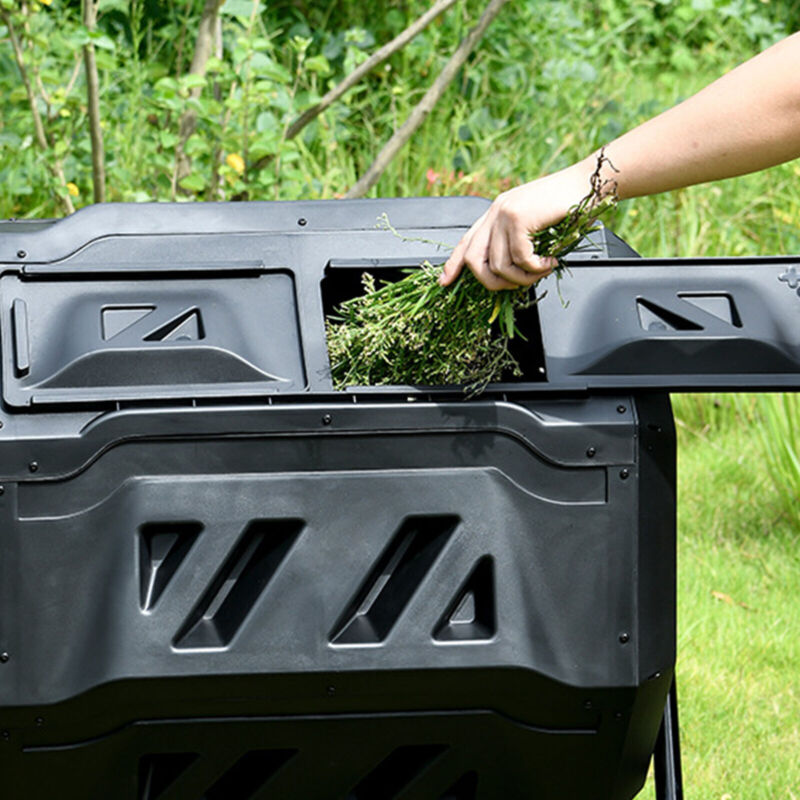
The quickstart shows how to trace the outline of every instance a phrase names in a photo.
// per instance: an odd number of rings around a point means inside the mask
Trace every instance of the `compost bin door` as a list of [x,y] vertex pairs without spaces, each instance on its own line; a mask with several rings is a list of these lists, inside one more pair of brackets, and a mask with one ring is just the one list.
[[[605,257],[598,259],[575,259],[560,282],[562,300],[548,296],[538,305],[548,386],[600,389],[731,390],[767,389],[800,390],[800,257],[736,259],[646,259]],[[608,241],[612,235],[605,231],[602,236]]]
[[0,299],[2,334],[3,400],[11,406],[43,405],[234,396],[303,390],[305,383],[292,276],[287,272],[255,270],[248,274],[189,276],[155,276],[96,279],[23,280],[13,274],[0,278]]

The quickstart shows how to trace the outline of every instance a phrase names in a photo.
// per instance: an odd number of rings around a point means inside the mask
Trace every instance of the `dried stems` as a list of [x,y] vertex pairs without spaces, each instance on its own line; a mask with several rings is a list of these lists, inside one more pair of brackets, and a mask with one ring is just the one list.
[[348,198],[363,197],[375,184],[391,161],[405,145],[431,112],[487,29],[502,8],[510,0],[490,0],[477,24],[461,42],[431,86],[400,128],[390,138],[365,173],[344,195]]
[[[105,168],[104,151],[99,102],[99,79],[94,46],[91,40],[83,47],[87,89],[87,101],[92,153],[93,198],[96,203],[105,202]],[[89,32],[93,32],[96,26],[99,0],[84,0],[83,17],[85,26]]]

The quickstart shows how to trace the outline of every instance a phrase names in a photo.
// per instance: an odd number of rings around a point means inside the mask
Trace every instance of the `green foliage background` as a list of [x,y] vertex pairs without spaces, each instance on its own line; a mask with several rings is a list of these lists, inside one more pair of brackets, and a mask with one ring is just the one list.
[[[202,80],[187,74],[203,0],[101,0],[98,29],[92,34],[100,72],[108,199],[121,201],[333,198],[351,186],[418,100],[484,7],[478,0],[463,0],[292,140],[283,137],[290,122],[354,67],[428,8],[428,0],[227,1],[223,9],[223,52]],[[701,800],[796,800],[800,797],[800,528],[799,407],[795,399],[722,397],[675,397],[680,443],[679,662],[687,796]],[[800,0],[514,0],[501,13],[439,105],[372,190],[377,196],[475,193],[491,197],[508,186],[566,166],[639,122],[685,98],[731,67],[800,27]],[[80,0],[29,1],[28,30],[24,32],[26,66],[38,80],[39,106],[52,147],[45,153],[36,148],[30,110],[5,29],[0,25],[0,218],[58,216],[58,195],[71,190],[78,208],[92,199],[91,155],[81,48],[90,36],[82,25]],[[621,204],[607,224],[647,256],[737,255],[800,251],[800,165],[791,163],[762,173]],[[198,127],[186,145],[192,171],[175,186],[179,119],[188,107],[197,111]],[[47,165],[62,158],[67,185],[57,185]],[[0,0],[1,6],[18,12],[19,0]]]
[[[223,8],[223,58],[213,59],[206,79],[187,74],[203,0],[103,0],[98,30],[92,35],[100,70],[109,200],[181,199],[286,199],[336,196],[351,185],[422,94],[483,7],[477,0],[463,0],[292,141],[282,138],[288,124],[381,43],[388,41],[430,5],[422,0],[391,0],[378,4],[327,2],[228,0]],[[492,195],[505,186],[560,168],[701,87],[712,78],[788,33],[799,19],[800,2],[752,0],[515,0],[504,9],[463,71],[413,141],[387,170],[374,192],[381,196],[471,192]],[[39,101],[54,153],[38,152],[33,139],[30,112],[4,30],[0,27],[0,90],[4,99],[0,130],[0,217],[57,215],[52,177],[45,167],[54,154],[64,159],[66,180],[78,188],[77,206],[91,199],[91,162],[83,71],[78,66],[87,34],[80,21],[80,1],[32,2],[25,60],[40,78],[48,102]],[[676,193],[622,209],[614,226],[647,255],[719,253],[722,243],[727,254],[798,249],[794,220],[796,194],[771,202],[799,177],[790,166],[758,179],[738,179],[744,194],[730,203],[730,185]],[[173,188],[179,118],[188,106],[198,112],[198,128],[187,144],[193,171]],[[221,165],[221,186],[212,187],[215,162]],[[651,221],[647,228],[629,223],[639,213]],[[198,99],[188,97],[197,84],[203,89]],[[235,155],[246,163],[240,175]]]

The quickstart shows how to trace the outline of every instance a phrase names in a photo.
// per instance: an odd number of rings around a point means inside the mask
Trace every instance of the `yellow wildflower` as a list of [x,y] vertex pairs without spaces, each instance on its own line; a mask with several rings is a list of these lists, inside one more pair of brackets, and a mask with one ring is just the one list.
[[773,208],[773,215],[779,220],[787,225],[794,226],[797,224],[797,218],[791,214],[782,209],[777,208]]
[[78,188],[76,184],[72,182],[68,182],[66,185],[67,190],[70,195],[74,197],[78,197],[80,193]]
[[244,173],[245,169],[245,162],[241,155],[237,153],[230,153],[226,158],[227,165],[240,175]]

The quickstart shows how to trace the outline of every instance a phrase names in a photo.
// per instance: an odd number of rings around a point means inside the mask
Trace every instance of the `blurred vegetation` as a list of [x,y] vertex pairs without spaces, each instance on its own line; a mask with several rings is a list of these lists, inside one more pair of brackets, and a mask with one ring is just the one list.
[[[478,0],[461,0],[290,141],[284,136],[290,123],[378,47],[395,36],[431,5],[421,0],[387,0],[379,6],[354,2],[226,0],[221,10],[220,48],[202,76],[189,73],[204,0],[100,0],[97,29],[89,33],[82,23],[80,0],[0,0],[16,25],[47,134],[48,149],[37,148],[29,104],[8,43],[8,31],[0,24],[0,85],[5,101],[0,127],[0,216],[60,215],[59,195],[69,194],[77,207],[92,201],[91,153],[82,47],[91,41],[98,63],[108,200],[288,199],[337,196],[351,186],[416,103],[484,7]],[[717,75],[785,35],[800,19],[800,1],[724,0],[516,0],[506,6],[423,127],[387,169],[373,193],[384,196],[435,193],[495,193],[509,185],[560,168],[701,87]],[[789,166],[758,176],[626,204],[612,225],[647,255],[766,252],[796,249],[797,168]],[[196,115],[196,126],[184,146],[191,168],[186,175],[179,169],[180,123],[187,110]],[[60,186],[50,170],[55,157],[63,162],[65,180]]]

